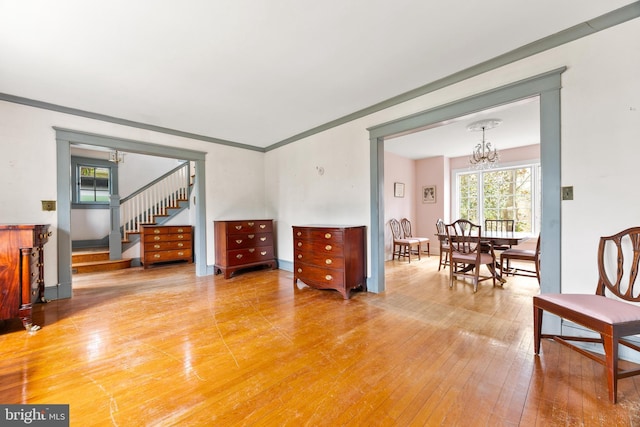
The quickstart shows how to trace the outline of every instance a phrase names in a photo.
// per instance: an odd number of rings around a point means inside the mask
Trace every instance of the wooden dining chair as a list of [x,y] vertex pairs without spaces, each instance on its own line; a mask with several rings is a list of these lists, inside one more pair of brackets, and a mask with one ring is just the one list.
[[438,236],[439,244],[439,262],[438,271],[440,271],[441,267],[446,267],[449,263],[449,251],[450,249],[448,241],[446,237],[446,227],[443,219],[438,219],[436,222],[436,227]]
[[[485,219],[485,231],[493,233],[513,233],[515,229],[515,220],[507,219]],[[508,245],[494,245],[494,251],[509,249],[512,246]]]
[[464,219],[459,219],[453,223],[446,225],[447,238],[450,246],[449,254],[450,270],[450,287],[453,286],[454,277],[471,278],[474,286],[474,292],[477,292],[479,282],[492,279],[494,287],[496,283],[496,278],[495,269],[489,269],[490,275],[481,275],[480,270],[482,265],[492,266],[495,267],[496,259],[491,243],[482,241],[482,227]]
[[412,231],[411,222],[407,218],[403,218],[400,222],[403,233],[403,237],[406,239],[416,239],[419,243],[418,248],[418,252],[422,251],[423,244],[426,244],[426,251],[428,256],[430,257],[430,239],[426,237],[416,237],[412,235]]
[[[529,277],[536,277],[540,285],[540,237],[538,237],[535,248],[534,250],[514,248],[508,249],[504,251],[500,254],[500,259],[501,273],[504,275],[513,275]],[[524,268],[516,264],[511,263],[511,261],[534,263],[532,269]]]
[[[617,383],[619,379],[640,375],[640,369],[619,369],[618,362],[619,343],[640,353],[640,345],[623,338],[640,334],[640,290],[636,287],[640,260],[640,227],[632,227],[610,236],[600,238],[597,257],[598,269],[598,279],[595,294],[563,294],[553,293],[541,294],[533,297],[534,331],[534,351],[537,356],[540,352],[541,338],[550,338],[605,366],[610,402],[617,403]],[[587,336],[583,334],[567,335],[542,333],[543,312],[550,313],[597,333],[599,337]],[[604,351],[604,356],[577,346],[571,342],[600,343]]]
[[418,258],[420,261],[419,241],[416,239],[406,239],[403,235],[400,222],[393,217],[389,222],[393,237],[393,241],[392,260],[394,260],[397,254],[399,261],[401,257],[407,257],[410,264],[411,261],[411,255],[413,247],[417,248]]

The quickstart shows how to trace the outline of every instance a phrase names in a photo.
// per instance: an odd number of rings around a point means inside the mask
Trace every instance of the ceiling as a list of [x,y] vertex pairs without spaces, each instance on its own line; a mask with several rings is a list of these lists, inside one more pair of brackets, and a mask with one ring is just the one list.
[[[429,0],[187,0],[183,1],[77,0],[0,0],[0,93],[12,96],[192,134],[260,147],[269,146],[407,92],[633,2],[629,0],[539,0],[535,1],[491,0],[464,3]],[[512,124],[504,112],[504,132]]]

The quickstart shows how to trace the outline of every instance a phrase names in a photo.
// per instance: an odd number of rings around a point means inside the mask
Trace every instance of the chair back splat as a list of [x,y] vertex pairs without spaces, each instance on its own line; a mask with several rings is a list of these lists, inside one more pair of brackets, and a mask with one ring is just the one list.
[[[606,367],[607,380],[610,402],[617,403],[617,384],[619,379],[640,375],[640,369],[618,369],[618,346],[623,345],[640,353],[640,346],[624,338],[630,336],[640,334],[640,285],[637,284],[640,259],[640,227],[632,227],[611,236],[601,237],[598,248],[598,280],[595,294],[542,294],[533,297],[534,321],[534,352],[539,355],[541,338],[550,338],[562,343]],[[545,311],[582,326],[599,334],[600,338],[583,336],[542,333],[542,319]],[[584,342],[599,343],[603,345],[604,355],[594,353],[576,345],[571,342]]]

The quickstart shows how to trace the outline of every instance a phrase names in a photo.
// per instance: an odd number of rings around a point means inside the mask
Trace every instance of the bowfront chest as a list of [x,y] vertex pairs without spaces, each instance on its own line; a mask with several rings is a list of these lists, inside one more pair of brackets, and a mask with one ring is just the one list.
[[192,249],[193,239],[191,226],[142,226],[141,231],[140,260],[146,270],[151,264],[178,261],[186,261],[191,263],[193,259]]
[[14,225],[0,225],[0,320],[9,319],[19,317],[27,330],[34,330],[39,327],[32,325],[32,304],[38,301],[44,302],[44,256],[43,247],[51,235],[49,231],[50,224],[16,224]]
[[276,264],[274,246],[273,222],[270,218],[266,220],[245,220],[223,221],[214,221],[215,241],[215,273],[223,273],[225,278],[230,278],[233,273],[239,270],[255,266],[266,265],[275,270]]
[[349,299],[351,289],[358,289],[366,290],[366,245],[365,226],[347,226],[311,225],[309,226],[293,226],[294,258],[294,286],[298,286],[296,281],[300,280],[311,287],[319,289],[333,289],[339,291],[345,299]]

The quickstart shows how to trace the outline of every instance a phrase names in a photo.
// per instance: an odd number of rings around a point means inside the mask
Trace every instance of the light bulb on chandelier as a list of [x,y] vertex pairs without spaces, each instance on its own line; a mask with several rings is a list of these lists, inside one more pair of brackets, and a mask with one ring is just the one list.
[[482,131],[482,141],[476,145],[469,159],[470,167],[476,169],[487,169],[496,167],[499,160],[499,156],[497,149],[493,148],[490,142],[486,141],[485,136],[485,131],[494,128],[502,123],[502,119],[486,119],[471,123],[467,127],[467,131]]

